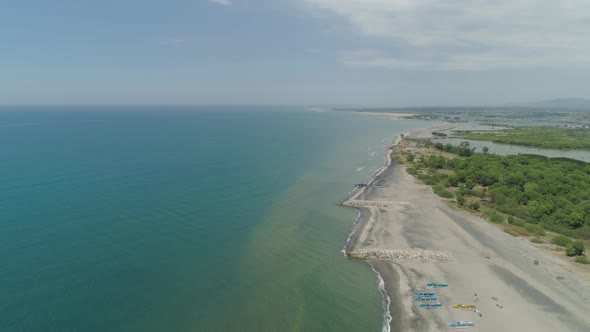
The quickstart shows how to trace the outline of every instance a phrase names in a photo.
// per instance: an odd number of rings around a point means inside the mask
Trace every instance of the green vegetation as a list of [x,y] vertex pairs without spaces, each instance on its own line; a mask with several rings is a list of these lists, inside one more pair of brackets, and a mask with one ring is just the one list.
[[441,185],[435,184],[433,187],[433,191],[439,196],[445,198],[454,198],[455,196],[453,193],[447,190],[443,187]]
[[588,258],[584,256],[579,256],[575,258],[575,262],[583,264],[590,264],[590,260],[588,260]]
[[573,242],[570,238],[562,235],[560,235],[552,238],[551,243],[562,247],[568,247],[569,244],[570,246]]
[[574,241],[569,237],[590,240],[590,164],[580,161],[563,158],[550,158],[534,155],[516,155],[502,156],[475,152],[466,141],[459,146],[449,146],[438,143],[426,142],[426,146],[442,151],[442,155],[430,154],[420,154],[412,157],[407,171],[433,187],[433,192],[442,197],[455,200],[459,206],[463,206],[474,211],[480,211],[490,221],[502,225],[504,231],[514,236],[534,236],[533,241],[545,241],[541,239],[549,230],[562,234],[551,239],[551,243],[564,247],[568,256],[579,256],[584,254],[584,244],[582,240]]
[[544,243],[543,239],[542,239],[538,237],[533,237],[535,238],[531,238],[530,241],[530,242],[539,244]]
[[504,221],[504,217],[493,210],[488,209],[484,209],[486,210],[482,211],[483,213],[491,222],[496,223],[501,223]]
[[545,236],[546,234],[546,233],[543,227],[539,225],[531,224],[525,224],[524,227],[528,232],[541,236]]
[[468,205],[467,203],[468,208],[472,209],[473,210],[477,210],[475,211],[479,210],[480,206],[479,202],[477,201],[469,201]]
[[[578,238],[590,239],[590,165],[584,162],[562,158],[551,158],[535,155],[516,155],[502,156],[490,154],[474,153],[466,141],[459,146],[448,146],[437,143],[430,145],[436,149],[458,155],[460,157],[448,158],[438,155],[425,155],[411,163],[417,173],[417,177],[430,184],[446,185],[466,198],[464,205],[474,210],[480,209],[478,204],[484,204],[498,212],[513,217],[508,221],[517,226],[532,225],[527,228],[532,233],[542,235],[542,228]],[[499,221],[501,214],[493,218]]]
[[546,127],[521,127],[517,128],[495,131],[457,131],[454,135],[465,138],[476,140],[482,140],[502,143],[553,149],[590,149],[590,129],[584,128],[568,128]]
[[442,137],[446,137],[447,135],[447,134],[440,132],[432,132],[432,135]]
[[584,244],[582,240],[577,240],[567,246],[566,251],[567,256],[580,256],[584,254],[585,249]]
[[461,141],[460,146],[454,146],[450,144],[443,144],[439,142],[433,144],[433,147],[439,150],[460,155],[461,156],[470,156],[474,153],[475,149],[474,148],[470,148],[470,146],[469,142],[462,142]]

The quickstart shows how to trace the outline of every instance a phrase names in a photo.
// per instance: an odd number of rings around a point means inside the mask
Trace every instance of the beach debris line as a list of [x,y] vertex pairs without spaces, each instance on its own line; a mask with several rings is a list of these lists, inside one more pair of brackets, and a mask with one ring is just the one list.
[[422,303],[424,304],[420,304],[419,307],[429,309],[434,309],[442,307],[442,303]]
[[351,258],[366,259],[391,260],[402,259],[427,260],[427,259],[444,260],[450,260],[454,258],[451,254],[444,252],[421,250],[407,250],[385,249],[376,249],[358,249],[348,252],[347,256]]
[[449,322],[448,325],[449,327],[462,328],[472,327],[476,325],[475,324],[474,322],[456,321],[451,321],[453,322]]

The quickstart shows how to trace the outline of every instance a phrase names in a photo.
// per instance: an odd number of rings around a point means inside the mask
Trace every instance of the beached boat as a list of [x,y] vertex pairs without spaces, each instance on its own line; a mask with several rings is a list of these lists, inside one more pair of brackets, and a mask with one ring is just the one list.
[[476,305],[467,305],[459,304],[455,304],[454,303],[453,308],[462,309],[475,309],[477,308]]
[[415,291],[414,294],[420,296],[432,296],[436,294],[434,292],[422,291]]
[[416,300],[414,301],[422,301],[420,302],[429,301],[435,301],[438,299],[435,297],[418,297],[414,299]]
[[444,287],[448,287],[448,284],[444,283],[428,283],[427,286],[430,287],[440,288]]
[[475,324],[474,322],[456,321],[451,321],[453,322],[449,322],[448,325],[449,327],[460,328],[466,328],[475,326]]

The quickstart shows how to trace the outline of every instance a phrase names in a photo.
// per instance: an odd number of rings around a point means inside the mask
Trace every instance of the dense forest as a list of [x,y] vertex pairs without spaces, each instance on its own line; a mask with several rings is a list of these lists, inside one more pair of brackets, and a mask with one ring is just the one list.
[[590,149],[590,129],[586,128],[569,128],[547,127],[521,127],[494,131],[458,131],[454,132],[455,136],[476,140],[482,140],[502,143],[553,149]]
[[508,223],[525,228],[530,233],[544,235],[546,229],[580,239],[590,239],[590,164],[576,160],[561,158],[551,158],[535,155],[515,155],[503,156],[485,153],[476,153],[466,141],[459,146],[427,142],[426,145],[445,153],[446,157],[438,154],[422,155],[404,151],[401,155],[408,164],[408,171],[434,187],[434,192],[443,197],[455,199],[458,204],[477,210],[485,210],[486,217],[495,222],[503,222],[506,218]]

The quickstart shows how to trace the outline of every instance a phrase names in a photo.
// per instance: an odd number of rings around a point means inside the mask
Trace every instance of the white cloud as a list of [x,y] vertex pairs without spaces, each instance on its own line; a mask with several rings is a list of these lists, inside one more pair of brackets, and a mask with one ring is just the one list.
[[381,47],[380,51],[354,51],[343,55],[341,62],[349,65],[394,68],[419,68],[443,70],[484,70],[498,68],[579,66],[590,67],[590,1],[586,0],[419,0],[303,0],[315,11],[335,14],[345,19],[356,31],[381,45],[386,41],[389,46]]
[[209,0],[210,2],[218,4],[223,6],[228,7],[232,6],[232,4],[231,0]]

